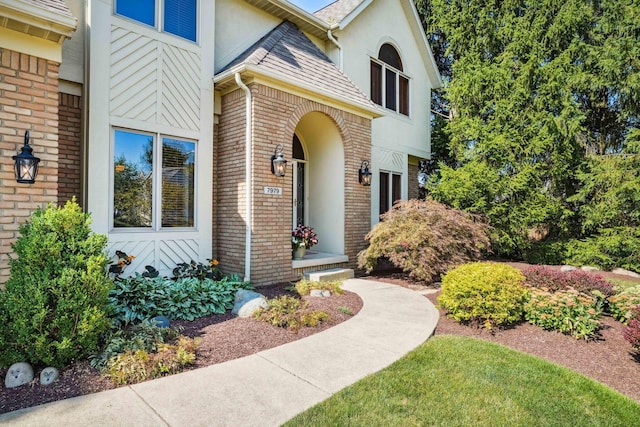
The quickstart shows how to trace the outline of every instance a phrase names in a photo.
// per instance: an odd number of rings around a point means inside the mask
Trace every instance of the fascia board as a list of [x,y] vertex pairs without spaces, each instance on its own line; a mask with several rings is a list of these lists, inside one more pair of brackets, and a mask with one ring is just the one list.
[[386,115],[382,109],[374,106],[369,106],[329,92],[319,89],[300,80],[271,71],[262,68],[254,65],[241,64],[228,70],[227,70],[214,78],[214,84],[223,86],[223,92],[227,91],[229,87],[235,87],[234,77],[236,73],[246,74],[251,77],[254,82],[259,83],[293,94],[347,111],[362,117],[373,119]]
[[70,37],[76,29],[78,20],[72,16],[59,13],[55,10],[42,8],[26,2],[16,1],[0,0],[0,17],[4,17],[25,24],[45,30],[54,32],[61,35],[63,40]]

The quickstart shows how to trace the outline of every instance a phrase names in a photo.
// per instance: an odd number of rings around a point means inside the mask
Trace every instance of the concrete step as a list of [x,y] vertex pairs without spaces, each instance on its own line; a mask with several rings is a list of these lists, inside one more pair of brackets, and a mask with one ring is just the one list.
[[350,269],[340,268],[336,268],[334,269],[324,270],[320,271],[308,272],[304,274],[305,278],[312,281],[331,281],[346,280],[354,278],[354,270]]

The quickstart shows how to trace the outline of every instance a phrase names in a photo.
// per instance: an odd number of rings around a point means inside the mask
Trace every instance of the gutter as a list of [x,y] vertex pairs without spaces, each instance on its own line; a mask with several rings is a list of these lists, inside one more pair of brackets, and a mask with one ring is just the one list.
[[332,43],[338,48],[339,52],[339,62],[338,66],[340,71],[343,71],[343,51],[342,47],[337,40],[333,35],[331,29],[330,29],[328,30],[327,31],[327,36]]
[[251,261],[251,253],[252,221],[251,210],[252,190],[251,167],[252,161],[251,152],[252,130],[252,97],[250,89],[246,86],[242,80],[239,71],[234,74],[236,84],[245,92],[246,98],[246,115],[245,144],[245,215],[246,219],[245,236],[245,262],[244,281],[250,281]]

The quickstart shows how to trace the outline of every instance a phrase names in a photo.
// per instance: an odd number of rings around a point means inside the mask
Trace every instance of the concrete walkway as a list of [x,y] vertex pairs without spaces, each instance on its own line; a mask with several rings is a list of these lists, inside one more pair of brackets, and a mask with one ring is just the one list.
[[0,415],[0,424],[22,426],[277,426],[343,388],[372,373],[379,371],[421,344],[432,335],[438,320],[438,312],[425,297],[411,290],[394,285],[373,281],[350,279],[344,283],[344,289],[357,293],[365,303],[362,310],[353,318],[334,327],[306,338],[249,356],[220,364],[130,386],[61,401]]

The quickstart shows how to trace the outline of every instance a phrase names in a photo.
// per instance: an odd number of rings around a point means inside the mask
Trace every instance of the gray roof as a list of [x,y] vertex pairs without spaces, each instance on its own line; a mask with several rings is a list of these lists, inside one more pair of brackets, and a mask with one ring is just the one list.
[[315,88],[321,93],[329,93],[372,109],[376,107],[363,92],[344,74],[335,65],[318,47],[302,33],[296,25],[288,21],[284,21],[252,46],[217,74],[221,74],[239,65],[250,65],[263,69],[268,73],[281,75],[283,81],[293,83],[298,82]]
[[315,12],[314,15],[329,23],[338,23],[340,22],[363,2],[363,0],[338,0]]
[[26,2],[38,7],[52,11],[63,15],[72,16],[70,11],[64,0],[23,0]]

